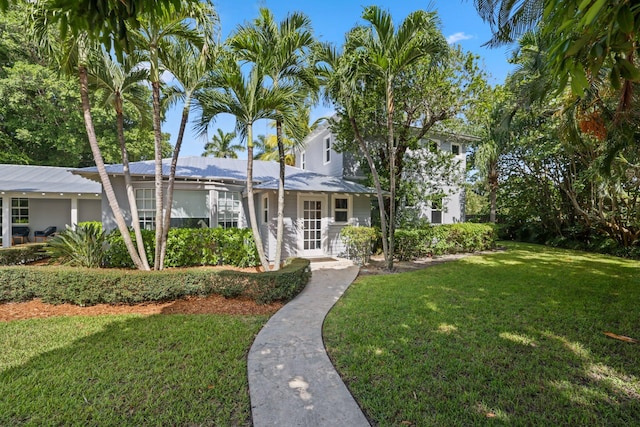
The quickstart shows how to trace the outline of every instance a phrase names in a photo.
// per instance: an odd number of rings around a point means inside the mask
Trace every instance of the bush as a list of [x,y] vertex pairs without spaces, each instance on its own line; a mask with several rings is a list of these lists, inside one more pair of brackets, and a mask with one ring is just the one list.
[[112,304],[127,304],[173,300],[191,295],[200,295],[219,294],[225,296],[247,296],[259,303],[269,303],[275,301],[287,301],[299,293],[305,286],[310,276],[309,261],[304,259],[293,259],[288,265],[278,271],[262,273],[254,273],[226,270],[219,271],[205,268],[184,270],[174,269],[152,272],[118,269],[94,269],[65,267],[42,267],[28,266],[0,267],[0,302],[18,302],[40,297],[44,302],[55,304],[70,303],[79,305]]
[[410,260],[435,255],[465,252],[472,252],[495,248],[496,230],[491,224],[458,223],[426,227],[412,230],[396,230],[394,254],[399,260]]
[[106,239],[101,226],[98,226],[94,223],[84,223],[81,225],[77,225],[75,229],[67,226],[66,230],[57,235],[47,243],[47,249],[51,256],[63,263],[74,266],[82,267],[95,268],[101,267],[105,264],[106,246]]
[[46,243],[35,243],[5,248],[0,248],[0,265],[17,265],[24,264],[48,258],[49,254],[45,250]]
[[343,228],[340,233],[341,238],[347,249],[347,257],[355,261],[357,264],[362,265],[367,264],[370,258],[372,243],[377,236],[377,232],[374,228],[370,227],[352,226],[350,225]]
[[[219,228],[173,228],[169,230],[167,241],[167,248],[164,265],[168,267],[179,267],[217,265],[228,265],[245,268],[258,265],[259,261],[255,244],[250,229]],[[107,238],[109,245],[106,258],[106,266],[120,268],[135,268],[121,236],[118,230],[114,230]],[[155,232],[150,230],[141,230],[149,262],[153,263],[155,247]],[[132,238],[135,244],[135,235],[131,232]]]

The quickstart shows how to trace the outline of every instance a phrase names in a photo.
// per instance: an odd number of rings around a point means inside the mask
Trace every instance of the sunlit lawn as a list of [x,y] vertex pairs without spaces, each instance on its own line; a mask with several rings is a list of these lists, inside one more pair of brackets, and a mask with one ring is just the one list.
[[325,343],[335,364],[368,417],[377,425],[606,425],[640,425],[640,346],[606,337],[604,331],[640,339],[640,262],[530,245],[509,244],[506,252],[472,257],[410,273],[364,277],[355,282],[327,318],[324,327]]
[[246,355],[255,335],[268,317],[187,315],[161,315],[143,317],[129,316],[70,317],[7,322],[0,324],[0,426],[25,425],[132,426],[155,425],[201,425],[210,426],[249,425],[251,420],[246,367]]

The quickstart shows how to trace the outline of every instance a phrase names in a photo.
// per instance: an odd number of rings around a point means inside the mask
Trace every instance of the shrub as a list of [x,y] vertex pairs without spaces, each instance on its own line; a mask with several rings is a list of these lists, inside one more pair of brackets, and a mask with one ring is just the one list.
[[347,250],[347,257],[355,261],[357,264],[362,265],[368,263],[370,257],[372,244],[377,235],[375,228],[370,227],[352,226],[350,225],[343,228],[340,233],[341,238],[345,245]]
[[24,264],[48,258],[49,254],[45,250],[46,243],[35,243],[33,244],[22,245],[6,248],[0,248],[0,265],[15,265]]
[[[173,228],[169,230],[167,241],[167,248],[164,265],[168,267],[180,267],[214,265],[228,265],[240,267],[248,267],[258,265],[257,249],[253,240],[251,230],[233,228],[227,229],[219,228]],[[109,246],[106,259],[106,266],[120,268],[135,268],[121,235],[117,229],[108,235]],[[155,232],[150,230],[141,230],[149,262],[153,263],[155,247]],[[135,244],[135,235],[131,232],[132,238]]]
[[79,225],[74,229],[68,226],[65,231],[56,236],[47,243],[47,249],[51,256],[63,263],[74,266],[96,268],[103,266],[105,262],[106,248],[106,240],[101,226],[99,227],[92,223],[86,223],[82,225]]
[[471,252],[495,248],[496,230],[491,224],[458,223],[434,226],[411,230],[396,230],[394,255],[400,260],[409,260],[432,255],[438,255],[463,252]]
[[309,261],[304,259],[294,259],[279,271],[259,273],[225,270],[220,271],[205,268],[197,269],[170,269],[157,272],[117,269],[93,269],[58,266],[39,267],[27,266],[0,267],[0,302],[16,302],[39,298],[48,303],[71,303],[79,305],[112,304],[126,304],[173,300],[190,295],[200,295],[219,294],[227,297],[240,295],[249,297],[260,303],[268,303],[279,300],[286,301],[298,294],[305,286],[310,276]]

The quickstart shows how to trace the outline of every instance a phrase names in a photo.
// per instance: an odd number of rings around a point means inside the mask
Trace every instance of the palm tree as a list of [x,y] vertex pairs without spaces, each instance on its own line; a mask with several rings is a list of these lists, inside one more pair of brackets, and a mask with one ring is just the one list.
[[164,203],[163,230],[161,241],[156,244],[160,246],[158,269],[163,269],[170,223],[177,164],[191,108],[198,100],[198,95],[205,85],[208,75],[208,69],[216,59],[218,50],[208,43],[199,48],[185,41],[177,40],[159,53],[165,69],[173,75],[174,83],[165,89],[165,102],[167,106],[182,102],[183,106],[181,122],[172,156],[166,194]]
[[264,72],[257,65],[253,65],[244,73],[236,56],[229,52],[227,56],[218,69],[214,70],[208,89],[204,91],[200,98],[201,112],[199,127],[202,134],[206,132],[208,126],[219,113],[227,113],[233,115],[236,119],[236,130],[243,140],[247,140],[247,189],[249,218],[254,239],[262,266],[267,271],[269,267],[257,224],[253,186],[253,126],[256,121],[263,119],[269,119],[274,120],[280,117],[277,112],[288,113],[295,93],[294,89],[287,85],[267,88],[264,84]]
[[[390,14],[376,6],[368,6],[364,11],[362,16],[370,25],[357,27],[349,33],[346,45],[351,61],[350,65],[342,65],[342,77],[354,84],[367,78],[372,79],[384,90],[386,102],[385,109],[387,121],[387,155],[389,159],[389,183],[390,191],[388,227],[385,223],[384,201],[378,181],[377,185],[383,236],[383,243],[388,270],[393,268],[394,239],[396,199],[396,142],[394,137],[395,85],[396,79],[402,72],[422,58],[430,55],[436,59],[447,54],[449,48],[441,35],[430,37],[434,32],[429,30],[435,26],[435,14],[422,11],[412,12],[396,29]],[[369,154],[367,159],[373,172],[372,158]],[[348,88],[342,87],[342,96]],[[334,61],[339,60],[334,55]]]
[[149,66],[150,80],[152,89],[153,107],[153,121],[155,144],[155,188],[156,216],[155,220],[156,236],[156,243],[154,263],[154,269],[159,270],[163,263],[162,255],[163,241],[165,236],[163,211],[164,203],[162,166],[161,95],[161,77],[163,65],[161,61],[161,53],[178,40],[182,40],[197,46],[202,52],[206,52],[213,43],[213,32],[216,28],[217,19],[213,7],[209,1],[197,2],[191,2],[183,0],[179,8],[172,4],[166,6],[166,13],[160,16],[143,13],[137,17],[140,24],[139,30],[131,34],[132,39],[138,49],[145,53]]
[[205,150],[202,155],[203,157],[210,156],[221,158],[230,158],[237,159],[237,151],[244,151],[245,147],[240,144],[232,144],[236,136],[236,132],[224,132],[222,129],[218,128],[217,133],[213,135],[211,141],[205,144]]
[[147,91],[140,83],[148,78],[148,71],[140,66],[139,58],[135,55],[125,57],[122,66],[113,60],[106,52],[102,52],[102,61],[95,61],[90,68],[90,82],[97,92],[102,94],[101,104],[112,106],[116,112],[117,134],[121,152],[125,185],[131,216],[132,225],[136,239],[138,254],[145,270],[149,270],[149,265],[140,228],[139,218],[136,200],[131,178],[128,154],[124,132],[124,100],[135,106],[139,113],[143,122],[148,122],[150,108],[147,97]]
[[[80,95],[84,121],[89,142],[105,196],[114,215],[114,218],[132,260],[138,269],[144,269],[144,265],[134,245],[107,172],[102,154],[98,144],[92,117],[89,93],[89,68],[92,48],[98,48],[83,28],[82,23],[73,19],[78,17],[72,10],[63,10],[49,9],[50,5],[45,1],[38,1],[30,4],[32,8],[31,18],[32,30],[35,36],[41,43],[58,61],[63,72],[71,74],[74,70],[78,73],[80,88]],[[60,38],[60,34],[52,35],[50,25],[59,24],[64,28],[61,34],[69,36]]]
[[[304,105],[304,101],[310,97],[315,99],[317,95],[318,85],[313,68],[310,63],[311,50],[315,43],[311,28],[311,23],[308,17],[300,13],[289,14],[279,25],[269,9],[261,8],[259,17],[249,26],[241,26],[231,39],[230,44],[237,51],[240,58],[258,65],[270,79],[275,88],[282,84],[288,84],[296,86],[296,95],[294,101],[297,107]],[[283,119],[276,119],[276,137],[280,167],[278,191],[278,204],[275,259],[274,260],[274,269],[280,268],[284,229],[284,188],[286,157],[283,135],[283,122],[294,121],[294,116],[279,114]],[[291,108],[292,113],[297,108]]]

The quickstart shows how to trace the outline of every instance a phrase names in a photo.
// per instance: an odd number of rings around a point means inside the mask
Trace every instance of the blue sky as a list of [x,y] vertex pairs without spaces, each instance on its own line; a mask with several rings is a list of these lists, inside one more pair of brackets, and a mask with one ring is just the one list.
[[[253,20],[257,15],[259,7],[267,7],[272,10],[277,20],[283,19],[289,12],[296,11],[305,13],[311,19],[316,37],[325,42],[331,42],[339,46],[343,43],[345,33],[357,24],[362,23],[360,18],[364,6],[375,4],[389,11],[397,25],[412,11],[421,9],[438,11],[442,32],[449,42],[460,44],[464,50],[474,52],[480,56],[485,69],[491,76],[490,83],[495,84],[503,82],[511,67],[507,62],[509,55],[509,48],[491,49],[481,46],[491,37],[490,27],[479,18],[473,6],[473,0],[389,0],[374,2],[345,0],[303,1],[268,0],[257,1],[239,0],[214,0],[221,21],[222,39],[226,38],[238,25]],[[196,135],[189,126],[186,132],[180,156],[198,156],[202,154],[206,140]],[[177,105],[167,116],[167,120],[163,125],[163,131],[171,133],[171,144],[175,143],[177,135],[182,107]],[[231,116],[220,116],[211,126],[211,135],[218,127],[228,132],[233,131],[235,123]],[[312,111],[312,120],[332,113],[331,107],[320,105]],[[255,134],[274,133],[265,123],[258,123],[255,128]]]

